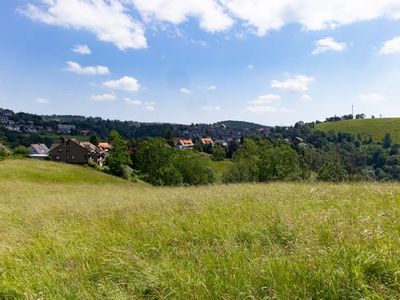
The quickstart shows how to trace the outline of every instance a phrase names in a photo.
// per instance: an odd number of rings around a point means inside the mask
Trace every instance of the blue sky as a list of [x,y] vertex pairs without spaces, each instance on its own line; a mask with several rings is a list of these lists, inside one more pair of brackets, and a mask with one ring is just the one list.
[[311,121],[333,115],[349,114],[353,103],[357,113],[363,112],[369,115],[400,116],[400,4],[400,0],[387,0],[383,4],[376,1],[354,1],[332,0],[328,6],[316,0],[273,1],[249,0],[15,0],[0,2],[0,107],[42,114],[77,114],[115,119],[183,123],[205,123],[230,119],[251,121],[269,125],[288,125],[300,120]]

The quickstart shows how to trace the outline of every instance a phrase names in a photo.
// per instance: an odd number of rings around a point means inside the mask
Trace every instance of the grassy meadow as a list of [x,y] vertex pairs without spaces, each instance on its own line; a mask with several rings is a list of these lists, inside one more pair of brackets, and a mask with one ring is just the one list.
[[22,160],[6,160],[0,162],[0,299],[277,299],[362,299],[400,298],[400,185],[387,183],[327,184],[289,183],[222,185],[183,188],[157,188],[142,184],[134,184],[96,172],[91,169],[53,163]]
[[354,134],[359,134],[363,137],[372,137],[373,140],[377,142],[381,141],[386,133],[390,133],[394,143],[400,143],[400,118],[383,118],[375,119],[350,120],[346,120],[335,122],[331,122],[321,123],[315,126],[318,129],[327,132],[331,131],[338,132],[346,132]]

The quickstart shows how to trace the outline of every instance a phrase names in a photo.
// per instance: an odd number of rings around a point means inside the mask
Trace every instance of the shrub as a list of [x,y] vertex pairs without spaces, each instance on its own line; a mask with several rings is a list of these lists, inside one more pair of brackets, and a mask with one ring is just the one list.
[[106,164],[109,168],[111,174],[122,177],[124,174],[124,168],[128,165],[132,163],[130,157],[126,143],[120,135],[116,131],[112,131],[110,135],[110,141],[113,147],[111,154],[106,158]]
[[13,153],[14,156],[25,156],[30,154],[29,150],[24,146],[16,146],[18,147],[14,148]]
[[212,153],[212,159],[215,161],[221,161],[225,159],[226,157],[226,150],[225,148],[220,146],[217,146],[213,148]]

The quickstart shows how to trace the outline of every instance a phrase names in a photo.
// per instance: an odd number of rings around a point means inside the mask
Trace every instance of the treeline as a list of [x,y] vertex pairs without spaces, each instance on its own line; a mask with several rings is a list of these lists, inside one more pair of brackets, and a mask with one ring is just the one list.
[[[392,143],[391,134],[386,134],[384,139],[377,144],[370,140],[343,133],[336,134],[332,132],[326,133],[313,130],[309,131],[308,125],[302,125],[291,129],[298,133],[308,132],[305,137],[305,143],[291,144],[289,139],[277,131],[274,138],[244,138],[241,144],[237,146],[232,155],[232,164],[225,172],[223,176],[223,183],[263,182],[280,181],[302,181],[315,180],[335,182],[352,181],[377,181],[400,180],[400,145]],[[127,167],[128,172],[115,172],[115,168],[110,172],[118,176],[139,178],[154,185],[164,186],[209,184],[215,182],[215,175],[210,165],[211,159],[222,160],[226,157],[227,148],[218,147],[209,153],[201,152],[206,149],[188,150],[177,150],[169,145],[164,138],[135,139],[126,142],[120,137],[126,158],[123,164]],[[120,152],[115,149],[107,161],[111,160]],[[288,136],[294,132],[287,131]]]

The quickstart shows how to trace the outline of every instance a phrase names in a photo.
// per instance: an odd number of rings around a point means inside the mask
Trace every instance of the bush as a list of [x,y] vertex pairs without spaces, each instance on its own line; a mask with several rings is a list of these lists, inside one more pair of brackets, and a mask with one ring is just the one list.
[[180,173],[182,175],[183,183],[191,185],[196,185],[209,184],[214,182],[215,178],[214,173],[212,169],[209,165],[209,161],[208,157],[189,151],[179,151],[176,155],[175,159],[174,164],[176,168]]
[[331,161],[329,161],[325,163],[318,173],[318,179],[323,181],[338,182],[344,181],[348,179],[348,175],[346,171],[338,159],[334,159]]
[[223,161],[226,157],[226,150],[225,148],[220,146],[217,146],[213,148],[212,153],[212,159],[215,161]]
[[15,156],[26,156],[30,154],[29,150],[25,147],[23,146],[19,146],[15,148],[14,147],[13,154]]
[[109,168],[111,174],[118,176],[123,177],[124,173],[124,170],[126,166],[132,163],[130,157],[126,143],[120,135],[116,131],[112,131],[110,135],[110,141],[113,146],[112,152],[106,159],[105,163]]

